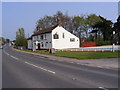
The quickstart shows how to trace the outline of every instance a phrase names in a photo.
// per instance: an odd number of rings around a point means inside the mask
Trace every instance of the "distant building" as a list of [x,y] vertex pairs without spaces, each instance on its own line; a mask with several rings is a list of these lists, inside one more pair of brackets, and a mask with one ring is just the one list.
[[2,43],[4,42],[0,41],[0,45],[4,44]]
[[0,41],[0,48],[2,48],[3,43],[4,42]]
[[38,29],[37,27],[37,32],[33,34],[29,39],[28,37],[28,49],[39,49],[37,50],[42,49],[48,49],[53,48],[58,49],[73,48],[79,48],[79,38],[72,34],[66,30],[61,26],[60,25],[60,18],[58,18],[58,21],[57,25],[54,26],[46,29],[44,30],[40,30],[40,26]]

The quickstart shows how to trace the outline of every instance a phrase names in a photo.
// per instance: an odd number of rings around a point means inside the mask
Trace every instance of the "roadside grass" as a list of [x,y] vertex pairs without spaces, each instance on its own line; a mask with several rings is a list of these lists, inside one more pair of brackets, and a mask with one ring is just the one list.
[[94,52],[96,51],[56,51],[56,53],[54,54],[50,54],[49,51],[45,50],[34,51],[34,52],[31,50],[23,50],[25,51],[35,53],[44,54],[56,56],[66,57],[70,58],[81,59],[97,59],[112,58],[118,58],[119,57],[120,59],[120,54],[119,56],[120,51],[110,52],[112,51],[103,51],[105,52],[98,51]]

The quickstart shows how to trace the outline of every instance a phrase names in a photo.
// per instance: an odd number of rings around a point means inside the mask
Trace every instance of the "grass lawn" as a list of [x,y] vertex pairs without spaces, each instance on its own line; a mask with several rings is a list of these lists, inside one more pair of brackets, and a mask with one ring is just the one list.
[[[56,51],[56,53],[55,54],[51,54],[46,50],[38,50],[40,51],[36,51],[33,53],[47,54],[48,55],[59,56],[71,58],[80,59],[95,59],[110,58],[116,58],[120,57],[120,55],[117,54],[120,53],[120,51],[113,52],[109,51],[102,52],[100,51],[95,51],[97,52],[93,51]],[[31,50],[23,50],[29,52],[34,52]]]

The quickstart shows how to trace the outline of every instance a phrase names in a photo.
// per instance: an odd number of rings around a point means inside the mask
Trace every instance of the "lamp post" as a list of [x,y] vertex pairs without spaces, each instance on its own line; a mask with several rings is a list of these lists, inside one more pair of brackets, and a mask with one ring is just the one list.
[[113,31],[113,41],[112,50],[114,53],[115,49],[114,51],[115,44],[114,35],[115,35],[115,31]]

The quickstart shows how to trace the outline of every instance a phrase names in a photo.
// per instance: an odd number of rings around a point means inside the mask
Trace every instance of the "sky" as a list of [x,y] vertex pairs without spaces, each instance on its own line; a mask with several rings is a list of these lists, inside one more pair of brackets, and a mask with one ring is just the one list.
[[120,2],[119,0],[118,7],[118,15],[120,15]]
[[2,3],[0,1],[0,36],[2,36]]
[[[53,15],[58,11],[62,11],[60,12],[66,13],[67,12],[69,16],[74,16],[84,14],[93,14],[100,15],[109,20],[113,20],[111,21],[116,22],[116,20],[118,16],[118,2],[2,2],[2,36],[9,39],[14,40],[15,38],[16,32],[18,29],[19,28],[24,28],[25,30],[26,35],[28,38],[28,32],[30,36],[31,35],[35,28],[37,20],[38,20],[46,15]],[[0,5],[1,7],[1,3]],[[1,21],[1,17],[0,19]]]

